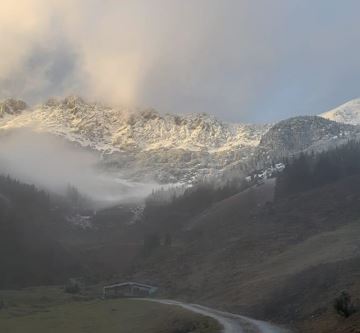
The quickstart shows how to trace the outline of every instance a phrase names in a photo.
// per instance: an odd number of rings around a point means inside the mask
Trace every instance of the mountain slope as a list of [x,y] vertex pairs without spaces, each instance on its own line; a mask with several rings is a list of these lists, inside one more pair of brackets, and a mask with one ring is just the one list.
[[[360,286],[358,281],[360,254],[358,241],[359,227],[360,144],[352,142],[344,146],[318,155],[303,155],[288,165],[284,172],[279,175],[276,181],[272,179],[215,203],[204,211],[189,216],[183,215],[176,229],[172,228],[173,244],[171,248],[160,248],[143,260],[143,266],[135,271],[137,279],[148,279],[168,288],[173,297],[181,297],[189,301],[215,304],[235,312],[290,324],[295,323],[300,332],[333,332],[339,320],[333,308],[333,301],[342,290],[346,289],[355,297],[359,294]],[[154,226],[154,230],[161,234],[164,230],[163,225],[157,225],[161,218],[169,224],[173,222],[172,210],[162,210],[156,215],[144,215],[146,226]],[[194,197],[182,210],[188,212],[193,202],[201,202],[201,198]],[[318,321],[328,321],[328,328],[320,327]],[[309,183],[304,187],[298,188],[296,184]]]
[[112,108],[97,104],[87,103],[80,98],[72,96],[61,100],[50,100],[45,104],[23,112],[19,115],[5,117],[0,122],[0,130],[9,130],[18,128],[31,127],[36,131],[50,133],[61,136],[73,142],[102,152],[105,164],[124,170],[128,177],[140,178],[143,174],[153,176],[164,182],[171,181],[188,180],[201,175],[207,175],[222,169],[234,161],[241,159],[247,159],[257,146],[263,133],[268,129],[269,125],[256,125],[230,124],[222,122],[211,116],[204,114],[192,114],[181,116],[167,114],[163,116],[154,110],[131,110],[124,108]]
[[254,169],[270,162],[275,163],[284,157],[295,155],[303,151],[321,151],[344,143],[351,139],[358,139],[360,128],[352,124],[360,124],[360,100],[355,100],[319,116],[304,116],[287,119],[273,125],[255,125],[226,123],[206,114],[193,114],[183,115],[161,114],[152,109],[131,109],[123,107],[110,107],[95,103],[89,103],[76,96],[71,96],[61,100],[51,99],[44,104],[29,109],[23,101],[7,100],[0,104],[0,131],[5,131],[29,127],[35,131],[53,134],[64,138],[85,148],[89,148],[101,153],[101,166],[121,173],[125,179],[140,180],[154,179],[162,183],[193,182],[207,177],[223,178],[230,175],[243,176]]
[[83,269],[77,254],[70,253],[61,243],[60,239],[66,234],[72,232],[71,226],[67,224],[65,217],[67,210],[60,207],[60,201],[52,201],[47,193],[39,190],[33,186],[20,183],[7,177],[0,176],[0,288],[17,288],[32,285],[58,283],[75,274],[79,274]]
[[336,108],[321,114],[320,117],[321,117],[338,122],[343,123],[355,125],[360,125],[360,98],[358,98],[350,101]]
[[146,151],[162,148],[182,149],[190,151],[200,151],[205,149],[210,152],[218,152],[242,146],[256,146],[267,126],[255,125],[231,124],[224,123],[206,114],[192,114],[181,116],[167,114],[161,115],[153,109],[137,110],[132,110],[124,108],[112,108],[97,104],[91,104],[84,102],[81,98],[73,96],[59,101],[53,99],[29,112],[25,112],[15,118],[9,119],[1,123],[1,128],[31,126],[38,130],[44,130],[68,137],[71,140],[78,141],[85,146],[89,146],[105,152],[120,151],[131,149]]
[[347,124],[343,124],[316,116],[301,116],[291,118],[281,121],[273,126],[270,130],[265,133],[261,139],[259,146],[259,151],[265,155],[269,156],[275,160],[282,157],[292,156],[304,151],[319,151],[331,148],[352,139],[356,139],[360,133],[359,127]]
[[286,324],[295,324],[300,332],[329,332],[333,329],[324,330],[316,329],[317,319],[327,316],[332,324],[337,320],[333,307],[333,300],[342,289],[349,288],[352,294],[359,291],[360,285],[357,281],[360,254],[357,237],[359,231],[358,208],[360,177],[356,176],[305,192],[271,201],[272,183],[267,183],[223,200],[192,220],[184,221],[185,236],[173,237],[173,248],[158,249],[135,273],[136,279],[147,279],[167,288],[171,297],[182,298],[188,301],[220,306],[231,311]]

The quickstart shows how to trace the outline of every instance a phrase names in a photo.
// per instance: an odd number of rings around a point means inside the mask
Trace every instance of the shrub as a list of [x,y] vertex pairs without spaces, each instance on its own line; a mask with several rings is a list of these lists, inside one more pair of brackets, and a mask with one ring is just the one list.
[[357,311],[355,304],[352,301],[351,296],[348,292],[344,291],[335,299],[334,303],[334,307],[337,313],[342,316],[346,318],[347,318],[353,314]]
[[65,286],[65,292],[68,293],[72,294],[76,294],[80,293],[81,289],[80,284],[74,279],[69,279],[66,285]]

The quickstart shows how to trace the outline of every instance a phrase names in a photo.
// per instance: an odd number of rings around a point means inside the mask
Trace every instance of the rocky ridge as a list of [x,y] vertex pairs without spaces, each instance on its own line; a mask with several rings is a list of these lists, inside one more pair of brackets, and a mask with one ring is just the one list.
[[101,153],[103,167],[115,170],[120,170],[124,177],[130,179],[154,179],[163,183],[190,183],[205,177],[217,177],[234,172],[246,174],[248,171],[268,163],[275,163],[284,157],[304,151],[317,151],[330,148],[359,137],[360,111],[360,100],[355,100],[319,116],[300,116],[281,121],[273,125],[234,124],[223,122],[210,115],[204,114],[189,114],[185,115],[161,114],[153,109],[132,109],[124,107],[110,107],[97,103],[89,103],[76,96],[70,96],[63,99],[50,99],[44,104],[29,109],[24,102],[11,99],[0,104],[0,130],[4,131],[30,127],[35,131],[53,134]]

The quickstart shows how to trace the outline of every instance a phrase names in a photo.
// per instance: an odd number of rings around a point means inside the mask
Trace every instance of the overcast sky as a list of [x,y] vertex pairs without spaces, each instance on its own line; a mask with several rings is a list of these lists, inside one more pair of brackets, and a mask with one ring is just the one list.
[[125,104],[154,107],[163,112],[208,112],[228,121],[261,122],[274,121],[295,115],[320,113],[360,95],[360,1],[355,0],[63,0],[0,0],[0,99],[11,96],[23,98],[30,103],[37,103],[49,97],[75,93],[91,99],[103,100],[112,104]]

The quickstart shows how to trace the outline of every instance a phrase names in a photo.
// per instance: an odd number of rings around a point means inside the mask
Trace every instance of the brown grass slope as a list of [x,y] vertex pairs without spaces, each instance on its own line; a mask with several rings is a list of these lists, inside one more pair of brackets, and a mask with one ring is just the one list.
[[[269,183],[249,190],[227,199],[215,205],[197,217],[184,223],[185,237],[177,245],[170,249],[160,249],[138,267],[134,277],[154,281],[164,288],[168,296],[204,303],[261,318],[284,323],[300,328],[302,332],[322,332],[322,326],[316,326],[324,320],[333,328],[341,324],[332,309],[333,300],[340,290],[347,289],[355,295],[360,295],[360,241],[360,177],[356,176],[313,190],[270,202],[272,198],[274,183]],[[329,327],[325,325],[324,331],[328,331]]]

